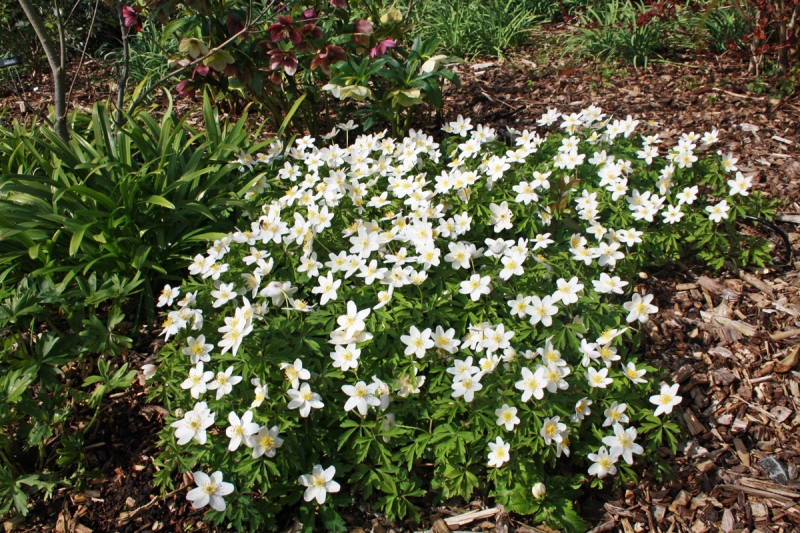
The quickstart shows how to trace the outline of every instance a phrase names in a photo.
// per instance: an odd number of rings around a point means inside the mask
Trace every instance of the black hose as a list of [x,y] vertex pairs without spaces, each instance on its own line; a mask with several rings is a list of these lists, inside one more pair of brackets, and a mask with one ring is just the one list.
[[786,252],[786,262],[782,263],[774,263],[773,266],[778,267],[783,267],[791,265],[794,253],[788,234],[781,228],[771,222],[761,218],[748,215],[744,216],[746,221],[757,222],[771,229],[782,238],[785,244]]

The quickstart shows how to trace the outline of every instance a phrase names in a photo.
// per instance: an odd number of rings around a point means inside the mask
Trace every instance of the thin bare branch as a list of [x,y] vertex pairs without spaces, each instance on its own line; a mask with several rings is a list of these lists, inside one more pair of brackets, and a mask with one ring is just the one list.
[[67,108],[70,105],[73,88],[82,68],[89,41],[91,37],[97,11],[99,4],[99,0],[96,0],[94,7],[90,24],[81,54],[78,66],[71,82],[66,102]]

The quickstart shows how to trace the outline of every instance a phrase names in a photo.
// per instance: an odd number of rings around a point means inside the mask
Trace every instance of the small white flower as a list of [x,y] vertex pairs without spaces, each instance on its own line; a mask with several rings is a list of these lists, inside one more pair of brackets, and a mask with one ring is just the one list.
[[615,475],[617,470],[615,465],[616,459],[609,456],[608,449],[604,446],[599,449],[597,454],[589,454],[587,458],[594,463],[589,468],[588,473],[591,475],[595,475],[601,479],[608,475]]
[[462,396],[467,403],[471,402],[474,398],[474,393],[480,390],[482,390],[483,386],[480,382],[481,374],[477,372],[474,376],[464,377],[459,381],[455,381],[450,387],[454,390],[450,397],[457,398]]
[[346,346],[338,345],[335,346],[335,351],[330,353],[330,355],[333,360],[333,365],[335,368],[339,368],[343,371],[345,371],[358,368],[358,359],[361,353],[354,343],[351,343]]
[[207,387],[210,390],[217,390],[216,397],[217,400],[221,399],[224,395],[229,394],[232,390],[233,386],[241,382],[242,378],[241,376],[231,376],[234,369],[234,367],[230,366],[223,372],[218,372],[215,377],[214,380],[209,383]]
[[469,280],[461,281],[459,292],[461,294],[469,295],[472,301],[478,301],[482,295],[485,295],[491,293],[490,283],[491,279],[488,275],[482,277],[478,274],[473,274]]
[[501,408],[495,410],[495,414],[497,417],[497,426],[504,425],[507,431],[514,431],[516,425],[521,422],[517,415],[518,411],[516,407],[512,407],[504,403]]
[[679,206],[685,203],[691,205],[697,198],[699,190],[698,186],[686,187],[682,192],[681,192],[676,195],[678,202]]
[[209,353],[213,348],[213,344],[206,344],[204,335],[199,335],[196,339],[191,336],[187,338],[187,347],[182,350],[182,353],[190,356],[190,360],[192,364],[196,364],[199,362],[209,362],[211,359]]
[[259,430],[258,424],[252,422],[253,413],[247,410],[240,420],[234,411],[229,413],[228,420],[230,425],[226,430],[226,435],[231,439],[228,447],[229,451],[236,451],[243,441],[249,446],[249,438]]
[[489,462],[486,466],[499,468],[501,466],[506,462],[510,460],[510,443],[505,443],[501,437],[497,437],[494,443],[489,443],[488,445],[491,451],[488,455]]
[[369,385],[362,381],[358,381],[355,385],[343,385],[341,389],[349,398],[344,407],[345,412],[357,408],[362,417],[367,415],[369,406],[380,406],[381,400],[375,396],[375,384]]
[[585,417],[590,415],[591,411],[590,406],[594,403],[588,398],[583,398],[576,403],[575,408],[575,413],[571,417],[571,422],[578,423],[582,421]]
[[610,447],[610,454],[613,459],[622,456],[628,465],[633,464],[633,454],[642,454],[644,450],[641,445],[634,443],[637,436],[637,431],[635,427],[630,427],[626,429],[620,424],[613,425],[614,436],[603,437],[603,443]]
[[730,195],[732,196],[738,194],[742,196],[749,196],[749,191],[748,191],[751,186],[751,177],[746,177],[740,172],[736,172],[735,180],[728,180],[727,183],[730,188]]
[[677,395],[679,384],[674,384],[670,386],[666,384],[662,384],[659,394],[650,397],[649,401],[658,406],[653,414],[658,417],[662,414],[670,414],[675,406],[682,402],[682,397]]
[[540,299],[537,295],[532,295],[530,302],[530,307],[525,311],[530,317],[530,323],[534,325],[541,322],[543,326],[548,327],[552,326],[552,317],[558,313],[558,309],[555,303],[556,300],[550,295],[545,296]]
[[608,373],[608,368],[603,368],[599,371],[595,370],[593,367],[589,367],[586,375],[589,386],[595,388],[605,388],[614,381],[612,378],[607,377]]
[[195,483],[199,486],[187,492],[187,500],[191,501],[193,509],[199,509],[209,504],[215,510],[220,512],[225,511],[226,505],[223,497],[233,492],[234,487],[231,483],[223,482],[223,475],[221,471],[214,472],[210,477],[202,472],[198,471],[193,473]]
[[503,201],[500,205],[494,203],[490,203],[490,209],[492,213],[490,224],[493,224],[495,233],[499,233],[505,229],[511,229],[513,226],[512,220],[513,214],[510,209],[507,202]]
[[309,383],[302,383],[299,390],[293,388],[288,390],[287,393],[291,399],[287,406],[289,410],[298,408],[300,416],[304,418],[308,416],[312,408],[318,409],[325,407],[318,393],[311,391]]
[[265,384],[262,385],[259,378],[251,378],[251,384],[255,387],[254,392],[254,399],[250,407],[255,408],[259,407],[268,396],[268,386]]
[[202,360],[196,364],[196,366],[190,369],[188,378],[181,384],[181,389],[189,389],[191,397],[196,399],[207,391],[208,384],[214,377],[214,372],[204,370]]
[[299,479],[299,484],[308,488],[304,491],[304,500],[308,502],[315,499],[321,506],[325,501],[327,494],[339,492],[340,486],[333,478],[335,474],[335,467],[331,466],[325,469],[319,464],[314,466],[310,474],[301,475]]
[[719,223],[723,219],[728,219],[729,217],[728,212],[730,208],[727,204],[727,200],[721,200],[718,204],[706,206],[705,209],[709,214],[709,219],[713,222]]
[[637,320],[642,323],[646,323],[649,319],[649,314],[653,314],[658,312],[658,307],[650,303],[653,298],[653,294],[648,294],[643,297],[636,293],[632,296],[632,300],[623,304],[624,309],[628,311],[627,322],[633,322]]
[[284,371],[285,379],[290,382],[292,388],[297,389],[299,385],[300,380],[310,380],[310,372],[306,369],[303,368],[302,360],[298,358],[292,364],[288,363],[280,363],[280,369]]
[[172,423],[171,427],[176,428],[175,437],[176,435],[178,445],[182,445],[186,444],[194,438],[199,444],[204,445],[206,441],[206,429],[214,424],[215,414],[209,410],[205,402],[198,402],[193,409],[185,413],[183,419]]
[[455,333],[455,328],[449,328],[446,332],[441,326],[437,326],[436,331],[432,334],[432,338],[435,347],[446,351],[450,353],[456,353],[460,344],[460,340],[454,339]]
[[553,442],[560,443],[562,440],[562,433],[567,430],[566,424],[560,422],[560,416],[556,416],[551,418],[544,418],[543,425],[540,431],[540,436],[545,440],[545,445],[549,445]]
[[544,393],[544,389],[548,382],[547,376],[545,375],[546,369],[540,365],[535,372],[532,372],[526,367],[521,368],[522,380],[515,383],[515,387],[519,390],[523,391],[522,402],[527,402],[532,396],[538,400],[542,400]]
[[665,222],[672,224],[679,222],[684,215],[679,206],[668,206],[666,211],[662,213]]
[[404,353],[406,355],[415,355],[418,359],[422,359],[425,355],[427,350],[433,347],[435,343],[431,338],[432,333],[429,327],[422,331],[414,326],[410,327],[409,335],[403,335],[400,339],[406,346]]
[[645,375],[646,371],[645,369],[637,369],[633,362],[628,362],[625,367],[624,373],[626,377],[636,384],[640,384],[648,382],[641,377]]
[[604,415],[606,418],[603,424],[603,427],[613,426],[615,423],[624,424],[629,422],[628,416],[624,414],[627,407],[626,403],[619,403],[614,401],[609,408],[604,411]]
[[276,450],[282,446],[284,439],[278,437],[279,431],[278,425],[270,429],[266,427],[262,427],[251,437],[252,447],[252,457],[255,458],[261,457],[262,455],[270,458],[276,456]]
[[151,364],[146,364],[141,367],[145,380],[149,380],[153,378],[157,372],[158,366]]
[[592,282],[597,292],[602,293],[610,293],[623,294],[623,287],[627,286],[630,283],[622,280],[617,276],[610,277],[607,273],[600,273],[600,280],[593,280]]
[[159,307],[166,306],[170,306],[173,304],[173,300],[180,295],[180,288],[171,288],[168,283],[163,289],[159,297],[157,305]]

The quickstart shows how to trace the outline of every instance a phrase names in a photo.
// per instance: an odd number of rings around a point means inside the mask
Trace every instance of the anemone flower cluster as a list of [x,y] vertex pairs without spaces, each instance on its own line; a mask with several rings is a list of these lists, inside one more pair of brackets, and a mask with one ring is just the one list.
[[[747,195],[752,181],[738,172],[725,189],[703,194],[691,180],[704,150],[718,141],[718,131],[680,136],[671,148],[657,133],[637,137],[638,120],[614,120],[592,105],[578,113],[546,112],[538,124],[561,131],[551,136],[537,131],[509,131],[510,144],[498,142],[499,132],[461,117],[444,128],[451,136],[441,143],[416,130],[398,141],[382,133],[358,136],[350,146],[325,145],[306,135],[287,147],[275,140],[264,155],[239,154],[242,171],[255,173],[243,224],[193,259],[185,287],[165,286],[157,305],[171,308],[163,324],[164,340],[175,339],[178,358],[154,372],[165,380],[175,379],[194,407],[171,425],[178,446],[214,446],[223,433],[213,431],[217,410],[228,410],[225,452],[272,460],[285,441],[279,435],[290,429],[296,442],[317,426],[355,428],[374,418],[386,444],[401,430],[392,406],[409,419],[438,406],[487,424],[481,443],[489,449],[487,467],[505,468],[531,449],[553,460],[583,461],[592,476],[614,475],[619,459],[631,464],[644,451],[621,397],[647,398],[657,369],[641,363],[623,342],[659,312],[656,302],[635,280],[632,259],[652,252],[662,235],[704,220],[724,221],[732,203]],[[305,500],[321,503],[340,486],[332,478],[337,469],[316,464],[321,458],[291,447],[296,457],[283,466],[305,491]],[[224,507],[221,498],[233,490],[220,476],[194,473],[200,487],[189,493],[196,506]],[[681,401],[677,386],[664,384],[650,400],[656,416],[669,413]],[[580,432],[584,439],[595,438],[597,452],[578,458],[571,455],[570,436]],[[737,170],[730,155],[715,170],[724,176]],[[316,463],[310,475],[292,469]],[[649,408],[640,400],[635,415]]]

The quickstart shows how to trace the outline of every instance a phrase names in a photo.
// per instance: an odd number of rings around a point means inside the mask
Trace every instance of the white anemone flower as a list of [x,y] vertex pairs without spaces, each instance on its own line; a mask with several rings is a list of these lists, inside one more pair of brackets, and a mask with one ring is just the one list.
[[477,302],[482,295],[488,295],[491,291],[490,285],[491,279],[489,276],[485,276],[481,277],[480,274],[473,274],[469,280],[461,281],[459,292],[461,294],[469,295],[473,302]]
[[607,475],[615,475],[617,470],[614,464],[617,459],[610,456],[607,448],[604,446],[599,449],[597,454],[589,454],[587,458],[594,463],[589,468],[588,473],[591,475],[595,475],[602,480]]
[[415,355],[418,359],[422,359],[425,355],[427,350],[433,347],[435,343],[431,338],[432,333],[430,328],[421,331],[414,326],[410,327],[409,335],[402,335],[401,340],[406,346],[404,353],[406,355]]
[[682,397],[677,395],[679,385],[677,384],[670,385],[662,384],[659,394],[650,397],[649,401],[658,406],[653,414],[658,417],[662,414],[670,414],[672,411],[674,406],[678,405],[682,400]]
[[515,425],[519,424],[521,421],[517,415],[517,408],[504,403],[501,408],[495,410],[495,414],[497,417],[497,426],[503,425],[507,431],[515,431]]
[[317,393],[312,391],[308,383],[302,383],[299,390],[292,388],[287,391],[291,399],[287,406],[289,410],[298,408],[300,416],[304,418],[308,416],[312,408],[319,409],[325,406],[320,397]]
[[276,455],[276,450],[282,446],[284,440],[278,436],[279,432],[278,426],[275,426],[270,429],[266,427],[262,427],[251,437],[252,447],[253,448],[252,455],[253,458],[264,456],[271,458]]
[[376,387],[375,384],[367,385],[364,381],[360,381],[353,385],[342,385],[341,390],[349,397],[344,407],[345,412],[356,408],[362,417],[367,415],[369,405],[376,407],[381,404],[381,400],[374,395]]
[[361,350],[357,348],[355,343],[350,343],[345,346],[341,345],[335,345],[335,351],[330,353],[330,355],[333,360],[333,365],[335,368],[339,368],[343,371],[353,370],[358,367],[358,359],[361,353]]
[[198,486],[187,493],[187,500],[191,501],[193,509],[199,509],[209,504],[215,510],[221,512],[225,511],[226,505],[223,497],[233,492],[235,487],[231,484],[223,481],[223,475],[221,471],[216,471],[209,476],[203,472],[198,471],[193,473],[194,481]]
[[299,476],[299,484],[308,488],[304,491],[304,500],[308,502],[316,499],[317,503],[321,505],[325,502],[327,494],[339,492],[340,486],[337,482],[333,480],[336,470],[333,465],[324,470],[320,464],[313,466],[312,473]]
[[215,414],[209,410],[205,402],[198,402],[193,409],[185,413],[183,419],[173,422],[170,427],[176,428],[175,437],[176,435],[178,445],[185,445],[194,438],[199,444],[204,445],[207,439],[206,429],[214,424]]
[[629,323],[637,320],[642,323],[646,323],[649,319],[649,314],[653,314],[658,312],[658,307],[650,303],[653,299],[653,294],[648,294],[643,297],[636,293],[632,296],[632,300],[623,304],[624,309],[628,311],[629,313],[626,319]]
[[199,361],[195,367],[190,369],[188,378],[181,384],[181,389],[189,389],[191,397],[196,399],[207,391],[208,382],[214,378],[214,373],[210,371],[204,371],[203,362]]
[[603,437],[603,443],[610,447],[610,454],[612,458],[623,457],[627,464],[633,464],[633,454],[642,454],[644,451],[643,447],[635,442],[637,435],[637,431],[635,427],[624,428],[620,423],[613,426],[614,436]]
[[226,435],[231,439],[228,447],[229,451],[235,451],[244,442],[249,448],[250,444],[250,437],[259,430],[258,424],[252,422],[253,415],[252,411],[246,411],[241,419],[233,411],[229,413],[228,420],[230,425],[226,430]]
[[544,440],[546,445],[549,445],[553,442],[560,443],[562,440],[562,433],[568,428],[565,424],[560,422],[560,416],[556,416],[551,418],[544,418],[543,425],[540,431],[540,435]]
[[229,366],[224,372],[218,372],[214,380],[209,383],[207,387],[210,390],[216,390],[216,398],[217,400],[221,399],[224,395],[228,394],[232,391],[233,385],[235,385],[242,381],[242,376],[232,376],[234,368],[233,366]]
[[505,443],[501,437],[497,437],[494,443],[489,443],[488,445],[491,451],[488,455],[489,462],[486,466],[499,468],[501,466],[506,462],[510,460],[510,443]]
[[609,408],[604,411],[605,420],[603,423],[603,427],[613,426],[615,424],[624,424],[629,422],[628,416],[624,413],[627,407],[627,404],[614,401]]

